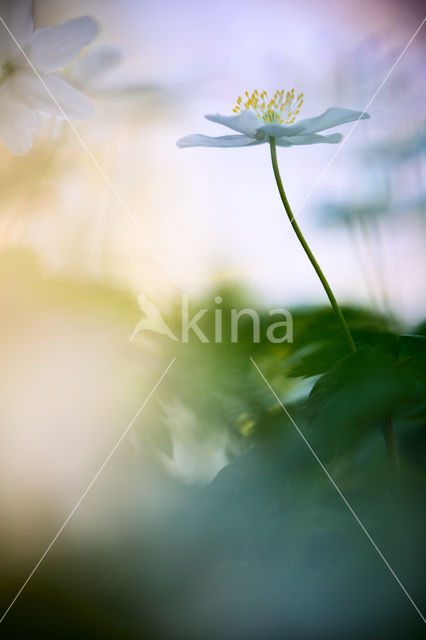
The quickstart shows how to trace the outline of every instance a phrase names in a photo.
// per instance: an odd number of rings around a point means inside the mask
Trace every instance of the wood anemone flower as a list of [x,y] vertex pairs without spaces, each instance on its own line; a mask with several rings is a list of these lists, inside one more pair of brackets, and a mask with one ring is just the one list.
[[11,152],[18,155],[22,155],[30,150],[34,133],[40,128],[39,113],[62,117],[66,116],[73,119],[83,119],[91,116],[93,112],[93,105],[87,98],[59,76],[56,72],[69,64],[79,56],[81,48],[89,43],[96,37],[98,30],[96,22],[88,16],[84,16],[69,20],[57,26],[50,26],[34,30],[31,0],[0,0],[0,32],[0,137]]
[[266,91],[260,92],[256,90],[250,95],[245,91],[245,100],[240,96],[233,110],[235,115],[226,116],[219,114],[205,116],[208,120],[222,124],[239,134],[214,137],[198,134],[188,135],[178,140],[177,145],[182,148],[198,146],[209,147],[243,147],[269,143],[270,138],[275,138],[277,146],[286,147],[297,145],[307,145],[321,143],[339,143],[342,139],[342,135],[338,133],[323,135],[317,133],[344,123],[370,118],[369,114],[362,111],[356,111],[343,108],[332,107],[316,117],[302,119],[295,123],[300,111],[303,101],[303,93],[295,97],[293,89],[286,93],[282,90],[275,93],[273,97],[269,98]]

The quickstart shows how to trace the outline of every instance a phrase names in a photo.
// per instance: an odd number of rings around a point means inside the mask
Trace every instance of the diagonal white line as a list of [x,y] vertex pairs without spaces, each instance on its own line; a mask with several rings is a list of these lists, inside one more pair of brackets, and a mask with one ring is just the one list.
[[161,257],[124,201],[98,161],[92,152],[86,144],[77,130],[53,94],[44,81],[42,77],[26,54],[22,47],[16,39],[3,18],[0,15],[0,21],[3,25],[34,73],[46,90],[46,91],[77,138],[80,144],[86,152],[118,202],[129,218],[133,223],[139,232],[145,242],[149,247],[157,259],[162,268],[174,284],[177,284],[175,279],[164,263]]
[[[425,23],[426,19],[425,17],[404,48],[369,101],[364,108],[359,118],[354,123],[346,136],[342,142],[338,147],[304,198],[302,202],[296,211],[293,217],[297,216],[303,208],[307,201],[318,186],[326,173],[349,139],[364,114],[371,105],[399,63],[409,47]],[[291,228],[291,223],[285,225],[267,252],[251,278],[250,282],[254,281],[281,241],[283,237]]]
[[308,448],[347,507],[383,561],[411,603],[425,624],[426,624],[426,620],[422,613],[413,600],[388,562],[354,510],[316,453],[305,437],[303,433],[295,422],[282,402],[252,357],[250,355],[250,360],[278,402]]
[[176,360],[176,357],[174,357],[162,374],[130,422],[127,426],[107,457],[100,467],[79,499],[72,510],[67,517],[54,537],[51,541],[34,567],[0,619],[0,625],[12,607],[21,594],[24,589],[35,573],[44,559],[83,501],[122,442],[132,427],[142,411]]

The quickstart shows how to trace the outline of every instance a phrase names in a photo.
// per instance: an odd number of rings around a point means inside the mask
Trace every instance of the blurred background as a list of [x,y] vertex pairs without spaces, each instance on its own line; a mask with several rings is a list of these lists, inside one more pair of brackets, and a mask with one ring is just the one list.
[[[244,0],[210,2],[123,0],[34,0],[33,12],[36,29],[88,13],[99,22],[100,35],[64,73],[97,106],[94,118],[75,126],[131,213],[126,212],[66,122],[46,118],[29,154],[16,158],[0,145],[1,451],[0,480],[3,607],[4,611],[173,357],[176,362],[103,473],[3,622],[7,638],[34,631],[46,637],[132,638],[282,638],[358,637],[384,624],[390,637],[421,637],[420,618],[324,478],[297,435],[271,447],[260,434],[274,434],[282,418],[278,404],[248,360],[254,354],[277,393],[306,418],[304,402],[325,366],[323,360],[294,369],[315,342],[326,354],[342,353],[341,341],[322,288],[282,213],[266,145],[245,149],[177,149],[175,140],[192,132],[223,136],[226,130],[204,119],[205,113],[230,113],[238,96],[247,89],[291,89],[306,94],[301,117],[315,116],[332,105],[363,111],[424,18],[422,2],[383,0]],[[394,346],[397,334],[424,334],[426,167],[425,83],[426,41],[423,27],[368,108],[371,118],[358,124],[305,203],[304,199],[336,152],[335,144],[279,149],[280,169],[291,205],[306,236],[360,342]],[[337,462],[326,446],[323,454],[392,559],[391,564],[417,602],[422,599],[417,553],[424,531],[419,512],[421,486],[418,475],[426,458],[417,415],[398,407],[410,494],[397,513],[390,507],[386,460],[379,435],[352,434],[338,445],[343,457]],[[179,327],[180,293],[189,293],[192,307],[215,308],[214,297],[221,294],[225,314],[230,307],[258,309],[265,323],[269,307],[284,306],[295,313],[294,345],[251,344],[250,326],[244,326],[239,344],[180,344],[147,331],[129,340],[142,314],[137,301],[141,292],[154,302],[173,327]],[[333,437],[339,433],[340,417],[323,418]],[[276,487],[285,488],[285,512],[279,512],[275,498]],[[396,396],[394,378],[384,386],[383,403]],[[347,135],[351,123],[336,129]]]

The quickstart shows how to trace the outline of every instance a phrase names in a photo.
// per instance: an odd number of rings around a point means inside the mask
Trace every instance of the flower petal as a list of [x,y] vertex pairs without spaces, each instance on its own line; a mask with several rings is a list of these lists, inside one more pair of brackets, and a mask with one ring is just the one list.
[[63,117],[63,114],[58,105],[62,108],[67,117],[75,119],[84,119],[89,117],[94,113],[94,108],[91,102],[77,90],[55,74],[41,75],[43,82],[31,71],[21,70],[11,75],[8,81],[8,89],[16,98],[25,103],[35,111],[57,116]]
[[205,147],[242,147],[260,144],[258,141],[243,135],[231,135],[215,137],[212,137],[200,134],[193,134],[182,138],[177,141],[177,146],[181,148],[200,146]]
[[259,125],[259,118],[252,112],[248,110],[244,110],[242,113],[232,116],[224,116],[220,114],[209,115],[205,115],[205,118],[210,121],[222,124],[232,129],[250,137],[254,137],[255,132]]
[[0,137],[11,152],[17,155],[22,155],[26,153],[31,149],[33,136],[34,132],[38,130],[39,126],[39,118],[35,112],[25,105],[6,96],[0,94]]
[[304,127],[299,124],[288,125],[274,124],[269,124],[260,125],[256,131],[255,135],[257,140],[263,140],[266,136],[270,136],[274,137],[278,139],[284,136],[288,137],[296,135],[304,131]]
[[116,47],[104,45],[99,45],[92,49],[73,64],[66,77],[72,80],[72,82],[80,84],[85,84],[98,76],[103,74],[121,61],[122,57],[120,50]]
[[[46,85],[50,90],[65,113],[70,118],[79,120],[90,118],[94,113],[94,104],[81,93],[71,85],[55,74],[51,74],[44,77]],[[55,113],[56,106],[51,99],[51,111],[48,113]],[[57,112],[56,115],[64,116]]]
[[[0,15],[10,30],[13,36],[21,46],[24,46],[30,38],[33,31],[32,4],[32,0],[0,0]],[[7,57],[16,55],[19,51],[15,42],[2,23],[0,23],[0,57],[2,60]]]
[[304,134],[288,137],[277,138],[276,142],[277,146],[281,146],[286,147],[296,145],[305,145],[321,143],[328,143],[335,144],[340,142],[343,138],[342,134],[338,133],[328,134],[330,135],[308,134]]
[[27,49],[27,53],[34,66],[42,71],[47,72],[54,71],[64,67],[73,61],[79,55],[81,48],[91,42],[96,36],[98,32],[98,27],[95,21],[87,15],[69,20],[58,26],[51,26],[39,29],[34,32],[31,38]]
[[332,107],[328,109],[321,115],[311,118],[303,119],[299,121],[299,124],[304,126],[303,133],[306,134],[315,133],[338,125],[362,119],[368,119],[371,117],[367,113],[360,111],[356,111],[348,109]]

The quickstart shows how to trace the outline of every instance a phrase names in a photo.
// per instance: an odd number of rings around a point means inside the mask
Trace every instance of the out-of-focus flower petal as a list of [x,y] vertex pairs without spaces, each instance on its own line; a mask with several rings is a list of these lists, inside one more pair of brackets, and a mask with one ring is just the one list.
[[47,86],[55,97],[57,101],[69,118],[76,119],[85,119],[91,117],[94,113],[94,104],[89,100],[80,92],[57,75],[53,74],[44,77]]
[[27,49],[27,53],[33,65],[41,71],[48,72],[63,68],[70,63],[79,55],[81,48],[91,42],[96,36],[98,32],[98,27],[95,21],[88,16],[83,16],[69,20],[58,26],[51,26],[39,29],[34,32],[29,42]]
[[390,165],[405,161],[414,156],[426,153],[426,121],[424,121],[408,133],[406,131],[404,136],[392,136],[384,141],[373,144],[362,150],[362,155],[370,160],[377,161]]
[[240,114],[233,116],[224,116],[220,114],[206,115],[205,118],[210,121],[224,125],[231,129],[250,137],[254,137],[255,131],[259,128],[260,120],[253,112],[246,110]]
[[67,74],[67,78],[78,84],[84,84],[101,75],[117,64],[122,60],[122,55],[118,47],[99,45],[74,63]]
[[199,146],[206,147],[242,147],[260,144],[258,141],[243,135],[231,135],[215,137],[212,137],[200,134],[193,134],[182,138],[177,141],[177,146],[182,148]]
[[[0,15],[19,44],[23,46],[28,42],[33,32],[32,5],[32,0],[0,0]],[[18,47],[2,23],[0,23],[0,60],[10,56],[14,56],[19,53]]]
[[364,220],[366,223],[379,217],[384,214],[390,212],[390,197],[380,197],[374,196],[375,198],[364,201],[352,202],[340,201],[329,202],[323,203],[320,210],[321,214],[320,219],[323,225],[330,225],[346,224],[355,220]]
[[26,153],[31,149],[32,144],[33,134],[39,129],[39,117],[32,109],[12,99],[0,92],[0,137],[11,152],[17,155],[22,155]]
[[303,126],[303,134],[309,134],[314,133],[342,124],[362,119],[369,119],[370,117],[368,113],[342,108],[337,108],[333,107],[328,109],[322,114],[318,116],[300,120],[298,124]]
[[67,116],[74,119],[84,119],[93,115],[94,109],[93,105],[86,97],[73,87],[55,74],[41,75],[43,82],[30,71],[21,70],[13,75],[8,81],[11,93],[18,99],[36,111],[56,116],[63,117],[60,109],[53,99],[49,92],[50,91]]
[[343,138],[342,134],[338,133],[334,133],[329,135],[309,134],[303,134],[290,137],[286,137],[278,138],[276,141],[277,146],[284,146],[282,147],[297,145],[307,145],[321,143],[328,143],[335,144],[340,142]]

